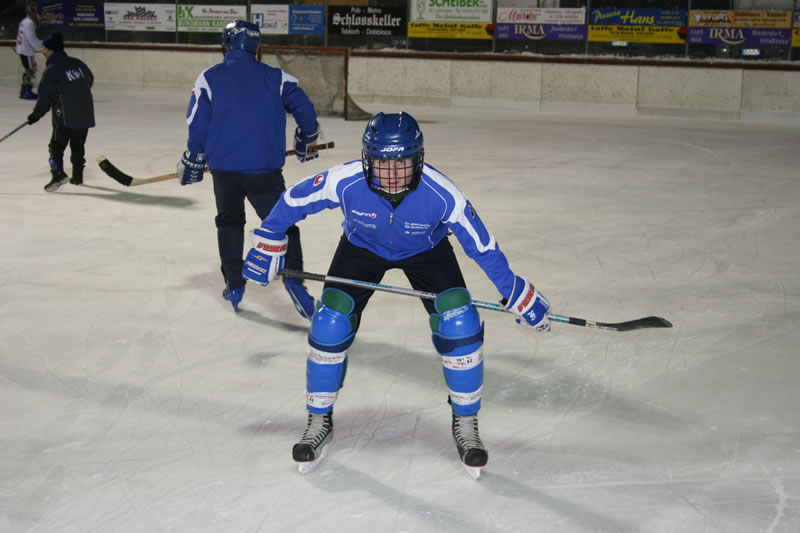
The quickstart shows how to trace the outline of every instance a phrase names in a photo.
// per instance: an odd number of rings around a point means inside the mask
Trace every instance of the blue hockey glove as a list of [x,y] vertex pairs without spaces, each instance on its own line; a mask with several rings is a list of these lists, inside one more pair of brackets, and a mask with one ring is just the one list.
[[302,133],[299,127],[295,130],[294,141],[294,149],[296,153],[296,156],[300,162],[306,162],[316,158],[319,156],[318,150],[313,149],[312,147],[316,146],[316,141],[320,132],[320,128],[318,123],[316,122],[314,132],[308,134]]
[[181,185],[188,185],[202,181],[205,170],[205,155],[201,153],[194,153],[187,150],[182,156],[177,166],[176,172]]
[[253,247],[248,253],[245,259],[242,273],[244,278],[264,286],[268,285],[275,277],[278,271],[283,270],[288,239],[285,235],[281,238],[275,239],[275,235],[260,228],[254,230],[252,235]]
[[537,331],[545,332],[550,331],[550,322],[546,314],[550,308],[550,304],[546,298],[526,279],[519,276],[515,276],[515,282],[511,294],[508,299],[509,304],[506,308],[521,318],[516,318],[517,323],[524,326],[533,328]]

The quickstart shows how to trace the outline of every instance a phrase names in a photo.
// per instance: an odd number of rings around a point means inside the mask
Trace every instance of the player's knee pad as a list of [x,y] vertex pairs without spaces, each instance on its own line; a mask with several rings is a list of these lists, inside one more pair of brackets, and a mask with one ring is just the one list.
[[347,364],[347,350],[354,340],[357,318],[352,312],[355,304],[349,295],[335,288],[329,288],[324,290],[312,319],[308,336],[307,381],[306,385],[308,410],[315,413],[325,413],[330,411],[344,380]]
[[442,358],[445,379],[449,389],[450,399],[454,412],[461,416],[475,414],[480,409],[483,381],[483,349],[484,327],[480,320],[477,309],[472,305],[470,293],[465,288],[453,288],[440,293],[434,301],[434,305],[437,312],[430,317],[433,344]]

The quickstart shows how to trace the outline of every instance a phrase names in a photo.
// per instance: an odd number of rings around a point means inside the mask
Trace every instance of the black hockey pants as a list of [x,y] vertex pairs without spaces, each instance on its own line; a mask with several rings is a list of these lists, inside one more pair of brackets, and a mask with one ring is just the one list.
[[[262,174],[247,174],[217,170],[212,171],[217,213],[215,220],[217,231],[219,255],[221,262],[222,275],[232,288],[240,288],[245,284],[242,276],[245,226],[246,220],[244,199],[247,198],[259,217],[259,224],[269,213],[285,189],[285,182],[280,170]],[[302,270],[303,264],[299,228],[293,226],[286,232],[289,240],[285,263],[285,268]]]
[[[414,290],[438,293],[453,287],[467,287],[452,247],[447,237],[429,251],[398,261],[389,261],[365,249],[351,244],[343,235],[329,267],[328,275],[338,277],[376,283],[380,283],[386,271],[393,269],[402,269]],[[335,287],[350,295],[355,303],[354,313],[360,318],[362,313],[374,291],[369,289],[325,282],[325,288]],[[429,314],[435,313],[434,301],[427,299],[420,299]]]
[[53,170],[52,166],[57,166],[57,171],[64,171],[64,167],[63,162],[65,149],[69,144],[70,150],[70,159],[72,166],[73,174],[77,171],[82,174],[85,163],[85,144],[88,133],[88,129],[71,129],[59,123],[54,123],[49,147],[49,151],[51,160],[51,170]]

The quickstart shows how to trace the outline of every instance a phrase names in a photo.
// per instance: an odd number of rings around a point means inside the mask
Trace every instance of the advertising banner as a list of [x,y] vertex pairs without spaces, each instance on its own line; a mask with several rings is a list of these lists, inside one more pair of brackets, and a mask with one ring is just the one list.
[[258,25],[262,34],[274,34],[287,35],[289,32],[289,4],[277,5],[259,5],[253,4],[251,7],[251,15],[250,22]]
[[682,26],[686,24],[687,11],[683,10],[636,9],[603,8],[591,9],[589,24],[614,25],[645,26]]
[[190,32],[216,32],[221,33],[225,25],[229,22],[236,19],[246,20],[246,6],[205,5],[183,4],[179,4],[177,7],[176,19],[177,23],[177,31]]
[[587,37],[586,12],[584,8],[497,8],[497,24],[495,30],[495,39],[549,40],[585,41]]
[[585,8],[509,8],[497,7],[497,24],[516,23],[522,24],[581,25],[586,24],[586,12]]
[[800,11],[794,13],[794,18],[792,34],[792,47],[800,47]]
[[104,21],[103,4],[63,2],[40,2],[38,6],[39,12],[39,27],[45,29],[104,29]]
[[768,28],[790,28],[792,24],[792,11],[766,11],[716,10],[691,10],[689,20],[689,27]]
[[586,41],[587,37],[587,25],[543,24],[498,24],[496,28],[496,39],[503,39],[547,40],[571,41]]
[[687,10],[631,9],[607,8],[591,9],[589,20],[588,40],[595,42],[607,42],[620,41],[646,43],[675,44],[682,44],[686,42],[678,30],[686,25],[687,15]]
[[789,46],[793,39],[792,29],[788,28],[783,29],[767,28],[728,28],[690,27],[687,41],[691,44],[740,45],[757,47],[772,46]]
[[411,22],[448,22],[471,23],[483,23],[488,24],[492,22],[492,0],[411,0]]
[[341,6],[329,5],[327,26],[329,35],[351,35],[355,36],[374,35],[382,36],[405,35],[407,28],[406,8],[393,6],[380,7],[364,6]]
[[415,22],[410,22],[408,29],[408,38],[437,38],[460,39],[470,39],[489,40],[493,39],[492,31],[488,24],[451,23]]
[[289,33],[299,35],[324,35],[324,5],[290,5],[289,14]]
[[107,30],[132,31],[167,31],[172,32],[176,31],[175,5],[165,4],[104,3],[105,26]]

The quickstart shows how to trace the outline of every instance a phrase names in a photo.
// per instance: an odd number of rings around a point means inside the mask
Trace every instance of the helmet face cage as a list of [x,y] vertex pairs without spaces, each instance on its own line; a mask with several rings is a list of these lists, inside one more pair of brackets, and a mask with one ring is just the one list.
[[226,52],[232,49],[241,49],[255,54],[260,46],[260,32],[259,27],[255,24],[240,20],[235,20],[228,23],[223,30],[222,39],[222,43],[223,51]]
[[[362,139],[362,163],[364,174],[372,191],[396,204],[417,187],[421,178],[424,163],[423,136],[415,119],[406,113],[392,114],[379,113],[369,121]],[[387,181],[390,174],[393,180],[408,179],[407,183],[389,185],[381,183],[381,176]]]

